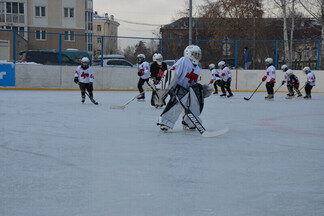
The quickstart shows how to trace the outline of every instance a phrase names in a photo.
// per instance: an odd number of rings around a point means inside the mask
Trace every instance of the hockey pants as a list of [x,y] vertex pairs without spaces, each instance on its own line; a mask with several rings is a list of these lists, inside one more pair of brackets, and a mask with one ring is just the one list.
[[266,85],[266,87],[268,95],[273,95],[274,94],[274,90],[273,90],[275,83],[272,83],[272,84],[269,82],[267,82]]
[[221,89],[223,94],[226,94],[225,88],[230,95],[232,94],[230,86],[231,86],[231,81],[221,81]]
[[290,83],[287,84],[287,88],[289,92],[289,93],[293,95],[294,93],[294,89],[299,95],[300,93],[300,92],[298,88],[299,88],[299,83],[298,85],[294,85]]
[[85,98],[85,94],[87,90],[91,99],[92,97],[93,99],[93,84],[91,83],[79,83],[79,85],[81,92],[81,97],[84,98]]
[[[175,96],[176,94],[179,99],[185,106],[189,108],[191,112],[195,115],[200,122],[201,122],[200,118],[198,117],[201,113],[203,108],[204,103],[202,86],[199,84],[195,84],[187,90],[181,86],[177,85],[174,91],[174,95],[172,95],[167,105],[164,110],[160,116],[158,124],[161,125],[165,125],[173,129],[175,123],[179,117],[182,111],[184,111],[183,108]],[[183,121],[190,127],[195,127],[188,117],[184,114]]]
[[143,86],[145,83],[146,81],[148,84],[148,79],[144,79],[140,78],[138,82],[138,86],[137,86],[140,93],[144,92],[143,87]]
[[214,85],[215,92],[218,93],[218,87],[216,86],[221,86],[221,81],[220,80],[216,80],[213,85]]
[[312,86],[307,83],[305,87],[305,89],[306,95],[311,96],[311,89],[314,87]]

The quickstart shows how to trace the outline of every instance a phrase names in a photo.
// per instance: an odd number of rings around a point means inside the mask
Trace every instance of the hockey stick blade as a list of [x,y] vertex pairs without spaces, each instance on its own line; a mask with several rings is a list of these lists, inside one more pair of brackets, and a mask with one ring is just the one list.
[[216,131],[205,131],[202,135],[203,137],[210,138],[222,135],[228,132],[229,130],[229,128],[223,128],[223,129]]
[[97,105],[100,103],[97,102],[93,99],[92,99],[88,93],[89,92],[85,92],[85,93],[93,104]]
[[244,97],[244,100],[248,100],[247,101],[251,99],[249,98]]
[[134,99],[135,101],[136,96],[134,97],[123,105],[119,105],[118,107],[118,105],[114,105],[110,106],[110,109],[125,109],[127,105],[133,101]]

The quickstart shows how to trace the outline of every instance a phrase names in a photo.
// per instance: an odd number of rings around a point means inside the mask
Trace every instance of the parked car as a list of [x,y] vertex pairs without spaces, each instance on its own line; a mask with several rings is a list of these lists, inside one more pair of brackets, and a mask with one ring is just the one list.
[[[125,56],[117,54],[111,54],[107,55],[103,55],[103,59],[125,59]],[[98,59],[101,59],[101,55],[100,56],[99,54]]]
[[[63,52],[61,53],[66,55],[75,62],[78,62],[76,63],[81,64],[81,59],[84,57],[88,57],[90,60],[90,66],[92,63],[92,59],[90,55],[87,51],[81,51],[77,49],[68,49],[63,51],[61,51]],[[57,52],[59,52],[58,50]]]
[[[128,61],[124,59],[103,59],[103,67],[123,67],[127,68],[136,67],[133,64]],[[101,66],[101,61],[95,61],[93,64],[93,66]]]
[[[59,52],[54,50],[27,50],[19,53],[19,62],[34,62],[39,64],[48,65],[59,65]],[[61,65],[69,65],[74,66],[78,65],[78,63],[74,61],[69,57],[65,54],[62,53],[61,58]]]

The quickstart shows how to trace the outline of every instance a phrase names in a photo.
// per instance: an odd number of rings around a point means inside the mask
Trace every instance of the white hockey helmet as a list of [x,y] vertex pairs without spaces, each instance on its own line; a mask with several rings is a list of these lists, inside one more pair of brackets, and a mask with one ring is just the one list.
[[139,62],[140,64],[144,62],[145,60],[145,55],[143,54],[138,54],[137,57],[138,64]]
[[220,61],[218,64],[219,68],[221,66],[225,66],[225,61]]
[[153,61],[159,63],[157,64],[161,65],[163,60],[163,56],[159,53],[155,53],[153,56]]
[[273,59],[272,58],[268,58],[264,60],[266,61],[264,62],[271,64],[273,63]]
[[210,64],[209,67],[209,69],[214,69],[215,68],[215,64]]
[[88,57],[84,57],[81,59],[81,63],[90,63],[90,61]]
[[186,47],[184,51],[184,56],[190,59],[193,64],[198,65],[199,62],[201,58],[201,48],[200,50],[199,46],[194,45],[190,45]]
[[307,66],[303,68],[303,72],[307,74],[308,73],[310,72],[310,68]]
[[283,64],[281,68],[283,72],[286,72],[288,69],[288,67],[285,63],[284,66]]
[[293,74],[293,72],[290,68],[289,70],[288,68],[287,73],[289,75]]

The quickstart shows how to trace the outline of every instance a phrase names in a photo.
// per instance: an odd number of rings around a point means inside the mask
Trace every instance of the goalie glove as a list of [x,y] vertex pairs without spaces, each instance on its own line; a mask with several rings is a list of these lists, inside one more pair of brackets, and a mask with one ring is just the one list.
[[206,98],[210,96],[212,94],[213,88],[209,85],[204,84],[203,87],[203,97]]

